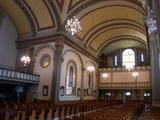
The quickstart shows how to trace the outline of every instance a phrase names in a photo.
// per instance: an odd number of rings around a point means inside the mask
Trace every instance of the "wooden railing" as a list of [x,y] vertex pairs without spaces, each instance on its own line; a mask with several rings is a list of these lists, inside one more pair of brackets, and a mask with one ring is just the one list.
[[30,74],[26,73],[19,72],[17,71],[4,68],[0,68],[0,81],[8,81],[6,82],[10,81],[13,82],[14,81],[21,82],[25,83],[23,82],[27,83],[38,84],[39,82],[39,75]]
[[126,88],[131,89],[133,89],[131,88],[136,89],[151,89],[151,82],[129,82],[127,83],[103,83],[99,84],[99,88],[104,89],[102,88],[107,89],[128,89]]
[[[99,72],[107,71],[107,72],[111,71],[115,72],[116,71],[124,71],[128,72],[128,70],[124,67],[116,67],[114,68],[101,68],[100,67]],[[149,70],[152,68],[149,66],[135,66],[134,68],[129,71],[140,71]]]
[[[152,82],[151,77],[151,75],[150,66],[137,66],[132,69],[133,70],[128,71],[127,69],[123,68],[103,68],[99,69],[99,88],[102,89],[125,89],[129,88],[138,89],[151,89]],[[102,74],[108,74],[108,76],[106,78],[102,76],[104,75]],[[135,75],[136,72],[136,77]]]

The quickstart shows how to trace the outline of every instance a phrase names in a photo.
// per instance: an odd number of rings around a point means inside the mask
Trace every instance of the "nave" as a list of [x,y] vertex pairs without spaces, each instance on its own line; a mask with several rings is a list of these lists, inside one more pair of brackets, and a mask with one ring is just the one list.
[[160,0],[0,0],[0,120],[154,120],[158,120],[160,117],[160,83],[160,15]]

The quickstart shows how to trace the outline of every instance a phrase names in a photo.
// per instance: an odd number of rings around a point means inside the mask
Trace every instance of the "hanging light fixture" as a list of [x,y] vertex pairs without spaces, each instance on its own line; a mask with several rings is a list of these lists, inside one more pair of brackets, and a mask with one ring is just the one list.
[[139,72],[132,72],[132,76],[136,78],[136,76],[137,78],[139,74],[137,73]]
[[67,21],[66,26],[65,24],[65,29],[70,33],[72,34],[70,35],[75,35],[73,34],[80,32],[81,30],[80,22],[79,21],[74,15],[73,18],[72,18],[68,20]]
[[125,66],[125,69],[128,71],[130,71],[134,69],[134,65],[131,65],[129,64]]
[[24,66],[25,66],[30,63],[30,57],[27,55],[25,55],[20,58],[21,60],[21,64],[22,62]]
[[102,76],[106,81],[109,76],[108,73],[103,73]]
[[95,70],[94,66],[88,66],[87,69],[87,71],[92,72]]
[[136,79],[133,81],[137,82],[137,80],[139,73],[137,72],[132,72],[132,76]]

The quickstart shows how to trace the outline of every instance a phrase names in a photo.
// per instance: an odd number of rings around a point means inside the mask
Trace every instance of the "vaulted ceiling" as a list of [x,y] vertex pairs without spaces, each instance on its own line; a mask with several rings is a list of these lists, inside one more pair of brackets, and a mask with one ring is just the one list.
[[38,38],[40,32],[41,33],[47,32],[51,34],[55,34],[59,32],[59,28],[62,28],[62,33],[69,35],[64,30],[64,25],[69,18],[76,16],[80,21],[83,30],[74,37],[83,43],[85,47],[89,48],[98,54],[102,52],[105,48],[105,51],[111,52],[119,48],[124,48],[130,46],[145,48],[147,44],[146,33],[144,21],[145,11],[141,4],[136,0],[0,0],[0,8],[6,12],[10,17],[14,23],[18,31],[19,35],[33,35]]

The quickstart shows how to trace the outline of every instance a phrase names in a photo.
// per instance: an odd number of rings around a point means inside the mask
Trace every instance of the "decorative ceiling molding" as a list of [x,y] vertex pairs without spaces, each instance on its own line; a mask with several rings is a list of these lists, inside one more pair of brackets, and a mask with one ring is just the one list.
[[70,10],[71,2],[69,3],[70,5],[69,5],[67,14],[68,18],[69,18],[74,15],[78,15],[78,17],[80,13],[80,18],[90,11],[91,11],[95,9],[97,9],[101,7],[112,6],[110,5],[114,6],[112,5],[116,6],[116,5],[129,7],[138,11],[142,14],[145,15],[145,11],[141,4],[138,3],[141,3],[137,1],[125,0],[84,0],[86,1],[81,0],[72,8],[75,8]]
[[[90,47],[92,50],[96,52],[99,51],[99,47],[97,46],[102,46],[109,41],[106,40],[110,39],[109,37],[105,39],[99,39],[95,44],[98,48],[98,50],[96,49],[92,49],[93,45],[91,44],[94,40],[93,36],[94,37],[97,37],[104,33],[104,32],[101,31],[107,31],[108,29],[108,35],[110,30],[117,29],[122,29],[126,28],[126,31],[123,33],[115,35],[117,33],[114,33],[113,37],[118,37],[123,35],[128,36],[132,36],[132,38],[142,42],[142,43],[146,44],[147,41],[145,35],[146,37],[146,32],[144,22],[143,20],[145,15],[145,11],[141,3],[137,1],[125,0],[88,0],[84,1],[79,0],[75,1],[73,5],[73,0],[70,0],[67,17],[69,18],[75,15],[80,21],[82,28],[82,32],[78,33],[75,37],[82,41],[86,48]],[[103,43],[99,45],[98,44],[103,41],[105,43]],[[110,16],[114,14],[115,12],[115,16]],[[133,34],[127,32],[131,32],[132,30]],[[91,16],[93,13],[94,15],[91,18]],[[98,13],[95,14],[94,13],[96,12],[97,12]],[[104,11],[101,10],[104,9]],[[98,12],[98,10],[101,12]],[[128,38],[123,38],[126,39]]]
[[[120,28],[122,27],[119,28],[111,29],[103,32],[99,34],[99,35],[95,37],[96,36],[93,36],[94,40],[93,38],[89,44],[91,47],[95,49],[95,51],[97,51],[99,47],[100,46],[101,46],[106,42],[108,41],[106,40],[109,40],[113,37],[117,37],[123,35],[128,36],[126,35],[136,37],[140,39],[145,42],[147,42],[146,37],[147,36],[138,31],[128,27],[126,27]],[[129,32],[126,32],[127,31]]]
[[[140,13],[131,8],[125,6],[121,6],[117,5],[119,6],[108,6],[96,9],[95,9],[92,11],[91,11],[81,18],[79,18],[81,23],[81,25],[83,29],[83,31],[82,31],[77,35],[81,38],[83,38],[87,32],[97,25],[98,24],[114,19],[127,19],[138,22],[139,24],[144,25],[144,20],[143,22],[144,15],[143,15]],[[119,12],[118,13],[117,15],[117,10],[118,11],[121,11]],[[111,12],[106,12],[106,11],[110,11]]]
[[[110,38],[109,36],[114,35],[112,36],[126,35],[130,35],[140,38],[142,41],[147,42],[145,37],[145,39],[142,37],[146,36],[145,32],[137,30],[138,29],[134,27],[127,24],[126,25],[124,24],[125,25],[118,24],[120,25],[111,26],[109,27],[108,25],[107,29],[105,25],[103,29],[100,29],[92,33],[85,43],[86,47],[90,46],[95,40],[104,41],[102,38],[104,38],[106,40]],[[142,35],[144,36],[137,36],[136,33],[140,33],[138,34]],[[130,33],[124,32],[126,31],[131,32],[132,30],[133,34]],[[107,33],[108,35],[106,38]],[[102,39],[97,39],[100,38]],[[125,31],[124,31],[124,30],[125,28]],[[118,33],[115,33],[116,32]]]
[[74,8],[82,9],[85,2],[86,5],[87,4],[91,4],[91,2],[95,2],[95,0],[70,0],[68,8],[67,13],[71,12]]
[[38,27],[38,31],[40,31],[53,28],[55,27],[55,22],[49,7],[48,8],[48,3],[47,5],[46,0],[39,0],[41,1],[35,0],[37,1],[33,0],[35,1],[29,0],[22,0],[23,2],[28,8],[32,14],[32,15],[34,18]]
[[103,51],[103,53],[108,54],[113,52],[114,51],[124,48],[130,48],[134,47],[144,49],[148,48],[146,47],[147,45],[137,38],[132,38],[128,36],[128,37],[127,39],[127,35],[126,37],[123,38],[123,37],[116,38],[106,43],[104,46],[100,47],[97,53],[99,56]]
[[60,11],[62,12],[65,0],[55,0],[58,6]]
[[24,13],[28,19],[32,28],[32,36],[36,36],[38,29],[37,25],[35,24],[36,22],[31,14],[32,14],[23,3],[23,1],[21,0],[14,0],[16,3],[21,9]]
[[20,34],[28,34],[32,33],[32,27],[28,17],[27,18],[26,14],[24,14],[24,10],[23,12],[19,5],[16,5],[18,4],[14,1],[16,0],[10,0],[12,1],[8,0],[0,0],[0,8],[4,10],[2,11],[6,11],[4,12],[11,18],[17,29],[17,32]]
[[105,47],[108,45],[118,41],[122,41],[120,40],[124,41],[122,40],[136,41],[138,42],[145,47],[148,45],[143,41],[141,41],[143,40],[134,36],[124,35],[119,36],[113,37],[103,42],[104,43],[100,46],[99,47],[96,52],[95,49],[94,50],[91,46],[92,50],[93,50],[97,53],[97,56],[104,48]]
[[[95,36],[96,35],[102,31],[104,31],[115,28],[116,27],[118,28],[119,26],[123,27],[128,26],[126,27],[130,27],[134,29],[143,33],[144,35],[146,32],[144,26],[140,24],[135,21],[127,19],[113,19],[106,21],[102,23],[98,24],[93,28],[85,34],[85,35],[82,39],[84,44],[87,45],[88,45],[89,41],[91,41],[91,37]],[[79,39],[81,39],[80,37]]]
[[60,30],[62,26],[62,22],[59,10],[58,11],[58,7],[54,0],[47,0],[48,6],[52,7],[49,9],[53,12],[51,13],[54,14],[55,22],[57,30],[58,29],[59,29],[58,32]]

